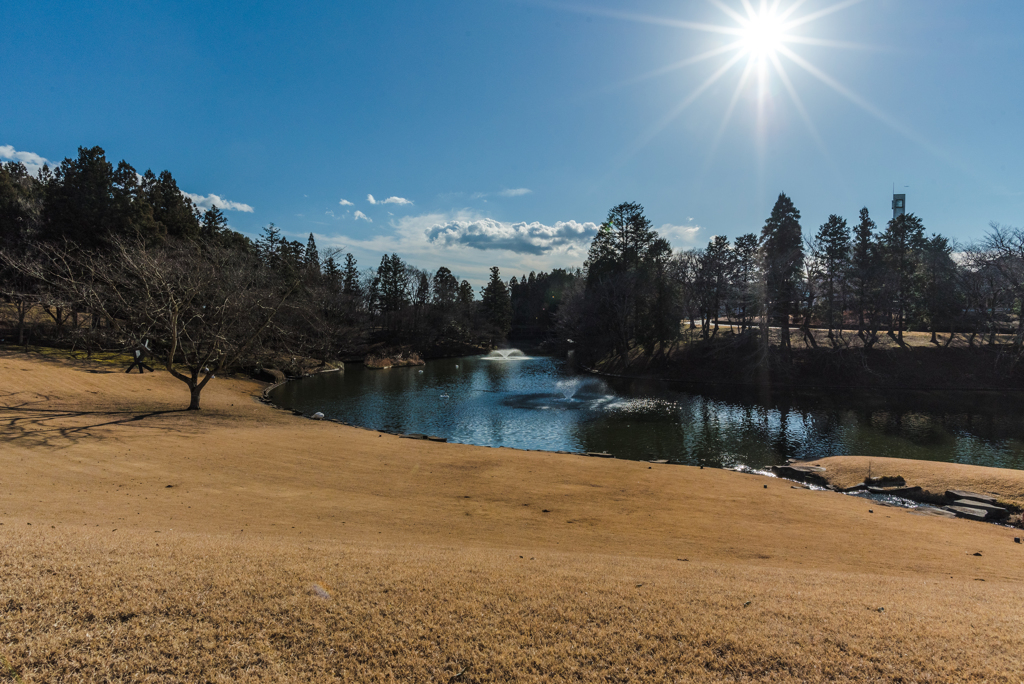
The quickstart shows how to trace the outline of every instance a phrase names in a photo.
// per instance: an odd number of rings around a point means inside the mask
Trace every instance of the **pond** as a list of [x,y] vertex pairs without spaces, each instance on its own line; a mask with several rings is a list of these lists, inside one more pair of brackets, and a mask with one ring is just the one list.
[[548,357],[531,357],[516,351],[504,359],[501,354],[434,360],[423,366],[372,371],[354,363],[343,373],[326,373],[283,384],[270,394],[276,404],[308,414],[319,411],[334,419],[378,430],[443,436],[452,442],[556,451],[607,452],[618,458],[641,460],[664,459],[679,463],[725,467],[745,466],[758,469],[794,458],[804,459],[849,454],[919,459],[1024,469],[1024,398],[1017,393],[953,392],[896,392],[852,393],[843,389],[774,393],[756,387],[710,388],[652,380],[609,379],[574,372],[570,361]]

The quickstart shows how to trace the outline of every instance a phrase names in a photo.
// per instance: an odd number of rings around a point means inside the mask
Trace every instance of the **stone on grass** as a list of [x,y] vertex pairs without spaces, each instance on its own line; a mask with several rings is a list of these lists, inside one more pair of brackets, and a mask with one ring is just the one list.
[[985,511],[989,519],[1000,519],[1008,517],[1009,513],[1006,509],[989,503],[964,499],[953,501],[954,506],[968,507]]
[[960,500],[967,500],[992,504],[996,504],[998,497],[993,495],[984,494],[961,490],[952,489],[945,492],[946,498],[951,501]]
[[953,506],[947,506],[946,509],[955,513],[957,517],[979,521],[983,521],[987,519],[988,515],[987,511],[978,508],[963,506],[951,505]]

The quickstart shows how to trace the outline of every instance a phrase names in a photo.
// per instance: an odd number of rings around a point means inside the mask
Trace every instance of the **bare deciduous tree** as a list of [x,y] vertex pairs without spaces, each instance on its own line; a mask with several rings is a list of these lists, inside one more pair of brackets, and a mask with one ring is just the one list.
[[231,367],[258,344],[295,286],[276,286],[267,269],[250,256],[202,242],[178,241],[155,247],[139,242],[115,238],[104,252],[86,251],[70,244],[41,246],[38,261],[18,263],[6,254],[3,260],[43,283],[66,300],[109,320],[125,346],[149,339],[152,352],[170,374],[188,385],[190,396],[189,410],[199,410],[201,392],[214,375]]

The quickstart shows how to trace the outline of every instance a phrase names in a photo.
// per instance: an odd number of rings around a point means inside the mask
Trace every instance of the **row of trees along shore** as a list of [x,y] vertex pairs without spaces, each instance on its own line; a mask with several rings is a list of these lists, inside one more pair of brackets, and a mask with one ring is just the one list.
[[[614,206],[594,238],[584,267],[529,274],[504,281],[497,266],[479,293],[444,266],[430,272],[408,264],[397,254],[383,255],[377,267],[360,269],[353,254],[288,239],[271,223],[255,241],[230,229],[220,209],[200,210],[179,190],[170,172],[140,174],[125,160],[114,166],[96,146],[32,176],[20,162],[0,164],[0,294],[5,305],[7,342],[55,344],[90,350],[131,349],[148,339],[154,358],[190,388],[190,408],[198,408],[201,390],[217,372],[238,368],[283,367],[297,359],[328,361],[410,350],[433,356],[474,353],[513,337],[574,347],[587,363],[635,354],[668,359],[684,338],[710,344],[743,339],[764,364],[791,364],[793,336],[810,348],[871,350],[885,334],[902,346],[905,330],[929,330],[933,343],[948,346],[958,336],[970,347],[998,347],[1018,361],[1024,341],[1024,231],[993,224],[980,242],[961,246],[938,234],[927,237],[921,219],[908,213],[879,228],[863,208],[855,226],[833,214],[811,235],[803,234],[797,207],[782,193],[759,233],[714,237],[705,248],[674,251],[634,202]],[[999,334],[1012,335],[1008,344],[999,343]]]
[[833,214],[811,235],[803,234],[798,210],[788,196],[781,193],[760,232],[740,235],[730,242],[726,236],[714,236],[706,247],[674,252],[656,232],[638,204],[626,203],[613,208],[591,246],[582,277],[560,310],[559,323],[566,334],[583,343],[591,361],[615,353],[625,359],[637,345],[650,357],[679,341],[681,319],[704,340],[713,340],[724,326],[728,333],[759,339],[762,356],[772,351],[783,364],[791,360],[793,332],[810,349],[822,344],[811,330],[826,330],[825,343],[834,349],[872,349],[884,333],[903,348],[905,330],[929,331],[932,344],[948,346],[959,336],[970,347],[980,344],[996,345],[998,333],[1013,335],[1008,350],[1019,360],[1024,342],[1024,231],[993,224],[979,242],[961,246],[940,235],[926,236],[922,220],[913,214],[899,215],[880,230],[865,207],[852,227],[843,217]]

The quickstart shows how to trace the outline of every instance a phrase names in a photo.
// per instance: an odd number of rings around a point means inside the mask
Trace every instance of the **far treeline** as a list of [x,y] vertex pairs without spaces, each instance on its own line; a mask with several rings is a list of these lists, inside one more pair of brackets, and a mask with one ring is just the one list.
[[438,356],[476,353],[515,338],[575,350],[583,363],[631,365],[639,357],[671,364],[684,348],[724,348],[744,357],[749,368],[783,375],[793,363],[793,336],[809,350],[869,353],[884,335],[903,347],[905,330],[928,331],[935,346],[948,346],[957,337],[969,348],[999,349],[999,359],[1016,367],[1024,340],[1024,231],[994,225],[979,244],[960,246],[939,235],[926,236],[922,220],[908,213],[879,230],[864,208],[855,226],[833,214],[811,238],[803,236],[798,209],[782,194],[759,234],[713,238],[706,248],[676,252],[654,229],[638,203],[614,206],[592,243],[584,268],[530,274],[505,282],[496,266],[480,293],[444,266],[431,273],[404,262],[397,254],[383,255],[377,267],[360,269],[352,254],[317,247],[311,234],[305,243],[289,240],[271,223],[255,241],[231,230],[217,206],[202,212],[179,190],[170,172],[140,174],[124,160],[114,166],[96,146],[32,176],[20,162],[0,164],[0,290],[8,322],[5,343],[49,343],[81,349],[134,349],[148,340],[151,356],[190,387],[190,408],[198,408],[201,389],[218,371],[272,367],[299,373],[303,362],[361,358],[369,353]]

